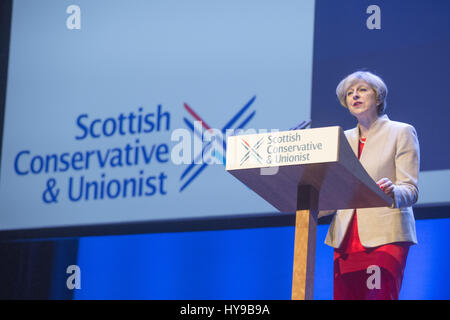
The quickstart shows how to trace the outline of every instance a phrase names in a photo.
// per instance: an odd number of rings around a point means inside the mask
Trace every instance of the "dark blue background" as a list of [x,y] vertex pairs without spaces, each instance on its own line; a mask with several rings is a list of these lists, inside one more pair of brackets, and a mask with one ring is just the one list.
[[[340,105],[335,93],[336,86],[346,75],[361,69],[371,71],[382,77],[388,87],[387,108],[386,112],[391,119],[412,124],[417,130],[421,147],[421,171],[450,169],[450,144],[445,142],[450,136],[450,88],[449,84],[450,66],[450,1],[442,0],[424,0],[404,1],[400,0],[382,1],[347,0],[343,1],[319,0],[316,4],[312,101],[312,127],[318,127],[340,124],[345,130],[354,127],[357,121]],[[381,30],[369,30],[366,26],[366,20],[370,15],[366,13],[366,7],[376,4],[381,8]]]

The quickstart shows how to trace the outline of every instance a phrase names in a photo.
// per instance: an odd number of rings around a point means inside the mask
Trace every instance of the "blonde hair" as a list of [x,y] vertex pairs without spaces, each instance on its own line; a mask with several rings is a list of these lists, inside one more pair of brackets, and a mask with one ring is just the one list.
[[336,89],[336,93],[339,100],[342,106],[348,108],[346,101],[346,95],[349,87],[350,87],[355,83],[361,80],[367,82],[374,91],[375,91],[377,100],[379,101],[379,105],[377,107],[377,111],[379,116],[385,113],[386,107],[386,98],[388,91],[386,86],[383,80],[378,76],[370,72],[366,71],[358,71],[349,75],[342,80],[338,85]]

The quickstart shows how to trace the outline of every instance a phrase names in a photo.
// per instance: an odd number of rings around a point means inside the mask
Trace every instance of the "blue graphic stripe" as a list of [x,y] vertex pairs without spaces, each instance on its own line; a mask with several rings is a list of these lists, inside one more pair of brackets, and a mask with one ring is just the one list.
[[[212,143],[213,142],[209,142],[204,148],[202,151],[202,154],[198,155],[194,160],[185,170],[182,174],[180,180],[184,180],[183,179],[192,169],[197,163],[196,163],[202,156],[206,150]],[[202,141],[202,134],[195,130],[193,123],[186,118],[184,118],[184,121],[191,130],[198,136],[199,136]],[[226,146],[225,141],[222,140],[224,150],[226,150]],[[224,163],[224,160],[220,162]],[[224,158],[222,155],[222,159]]]
[[[242,114],[253,102],[255,97],[257,96],[255,96],[233,117],[228,123],[228,124],[235,124],[233,123],[239,119]],[[190,164],[185,170],[182,174],[180,180],[184,180],[183,179],[193,168],[197,163],[196,163],[203,155],[203,151],[206,149],[203,149],[201,154],[194,159],[193,163]],[[197,132],[192,122],[191,122],[186,118],[184,118],[184,121],[191,130],[196,134],[200,136],[203,142],[203,138],[200,133]],[[255,111],[240,124],[240,127],[246,124],[253,116],[255,112]],[[223,142],[222,140],[223,144],[224,152],[226,149],[226,144],[224,140]],[[229,129],[228,127],[224,127],[221,132],[225,132],[228,128]],[[210,141],[205,147],[205,148],[209,146],[211,143]]]
[[238,127],[237,129],[240,129],[244,127],[254,116],[256,112],[257,111],[253,111],[246,119],[245,118]]
[[221,163],[225,165],[226,160],[224,156],[222,156],[224,155],[217,152],[215,150],[213,154],[214,156],[214,157],[220,161]]
[[[222,129],[222,133],[225,133],[227,129],[230,129],[231,127],[242,115],[251,105],[256,99],[256,94],[248,101],[246,105],[244,105]],[[180,189],[180,192],[184,190],[209,164],[204,163],[186,182]],[[255,115],[256,111],[253,111],[247,118],[243,120],[235,130],[242,129]],[[187,169],[183,173],[180,180],[182,180],[192,169],[197,163],[191,163]],[[195,132],[193,124],[188,120],[184,118],[185,122],[191,130]],[[210,146],[212,142],[209,142],[202,151],[201,157],[203,155],[203,151]],[[223,140],[224,150],[226,150],[226,144]],[[225,159],[222,155],[224,161],[222,162],[225,166]],[[194,160],[196,160],[200,157],[198,157]]]
[[180,192],[184,190],[198,175],[198,174],[208,166],[205,162],[196,172],[192,175],[180,189]]
[[203,140],[202,134],[196,130],[195,129],[195,128],[192,122],[191,122],[186,118],[184,118],[184,121],[188,126],[194,133],[195,134],[202,140]]
[[194,126],[192,122],[190,121],[185,117],[184,118],[183,117],[184,121],[191,130],[194,131]]
[[[181,187],[180,192],[185,188],[193,181],[193,177],[199,176],[198,175],[199,173],[204,170],[204,169],[207,165],[208,164],[203,164],[183,186]],[[240,123],[240,125],[235,129],[242,129],[255,114],[255,111],[253,111],[245,120]],[[194,163],[193,162],[183,174],[181,179],[179,180],[182,180],[185,175],[197,164]],[[225,165],[225,161],[223,161],[224,166]]]
[[[209,145],[211,143],[209,143],[202,149],[202,153],[196,157],[192,163],[185,169],[182,174],[180,180],[184,180],[183,179],[192,169],[197,163],[197,162],[202,156],[205,150]],[[198,131],[194,130],[194,125],[186,118],[184,118],[184,121],[193,132],[202,140],[202,135]]]
[[202,150],[202,151],[194,160],[184,172],[183,172],[181,177],[180,180],[184,180],[183,179],[195,165],[199,164],[200,163],[196,163],[201,159],[199,158],[203,158],[203,154],[207,152],[209,149],[212,143],[210,141],[209,143],[205,145],[205,146]]
[[222,131],[223,133],[233,125],[241,116],[251,105],[255,100],[256,99],[256,95],[249,100],[245,106],[241,108],[235,116],[223,127]]

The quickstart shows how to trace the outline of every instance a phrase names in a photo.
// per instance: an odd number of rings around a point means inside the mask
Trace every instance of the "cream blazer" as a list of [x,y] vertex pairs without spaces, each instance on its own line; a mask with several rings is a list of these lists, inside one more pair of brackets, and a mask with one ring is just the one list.
[[[378,118],[369,129],[363,151],[361,155],[360,162],[372,179],[376,182],[385,177],[390,179],[394,185],[394,202],[392,207],[384,207],[357,209],[357,218],[359,237],[363,246],[367,248],[374,247],[394,242],[405,241],[417,243],[415,224],[412,206],[418,199],[419,149],[419,145],[416,131],[412,125],[389,120],[387,114]],[[338,249],[343,240],[355,209],[332,211],[320,211],[319,217],[335,212],[324,243]],[[355,128],[345,131],[346,137],[356,156],[358,152],[359,138],[359,125]]]

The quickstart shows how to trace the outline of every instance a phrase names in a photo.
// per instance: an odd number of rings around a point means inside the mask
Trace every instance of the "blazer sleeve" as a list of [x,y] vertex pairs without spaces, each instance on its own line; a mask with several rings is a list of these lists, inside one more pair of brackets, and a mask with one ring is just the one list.
[[328,216],[336,213],[337,210],[320,210],[318,214],[318,218],[325,217],[323,216]]
[[402,129],[398,139],[397,140],[397,151],[395,157],[395,162],[396,180],[394,183],[394,200],[393,207],[398,208],[405,207],[409,207],[418,201],[418,182],[420,154],[419,144],[416,131],[414,127],[409,124]]

